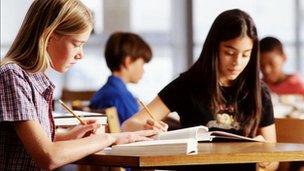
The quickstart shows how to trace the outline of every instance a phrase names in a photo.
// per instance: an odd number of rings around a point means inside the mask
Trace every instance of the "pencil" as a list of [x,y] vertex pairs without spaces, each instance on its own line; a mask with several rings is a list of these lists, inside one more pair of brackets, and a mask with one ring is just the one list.
[[142,106],[147,112],[151,118],[155,121],[156,120],[151,112],[148,108],[143,102],[138,99],[139,102]]
[[63,103],[60,99],[58,100],[63,107],[70,113],[76,117],[80,122],[83,126],[84,125],[87,124],[76,114],[68,107],[66,107],[68,106],[64,104],[64,101]]

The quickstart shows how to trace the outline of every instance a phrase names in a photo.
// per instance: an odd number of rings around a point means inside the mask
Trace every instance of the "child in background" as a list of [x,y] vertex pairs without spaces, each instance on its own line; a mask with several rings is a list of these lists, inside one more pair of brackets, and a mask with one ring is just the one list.
[[261,70],[263,74],[263,79],[268,85],[271,91],[279,95],[288,94],[299,94],[304,95],[304,83],[298,74],[285,74],[283,70],[283,65],[287,58],[284,52],[282,43],[277,39],[273,37],[264,37],[260,42],[260,52]]
[[[0,164],[0,170],[34,170],[53,169],[80,159],[88,155],[99,151],[113,144],[125,143],[143,140],[150,140],[146,136],[154,135],[155,131],[147,131],[123,133],[111,134],[95,134],[94,131],[100,126],[94,121],[87,121],[85,125],[80,125],[75,127],[65,134],[55,134],[55,130],[54,121],[52,115],[52,102],[54,86],[45,74],[45,70],[51,67],[55,70],[62,73],[67,71],[71,66],[83,58],[83,46],[87,41],[93,27],[93,23],[92,16],[88,8],[78,0],[35,0],[29,9],[17,36],[8,52],[1,61],[0,76]],[[87,132],[93,132],[90,136],[83,137]]]
[[141,78],[144,72],[143,65],[151,60],[152,52],[149,46],[142,38],[135,34],[126,32],[116,32],[110,36],[106,44],[105,51],[105,57],[108,68],[111,70],[112,74],[108,79],[105,85],[98,90],[91,100],[90,105],[91,109],[102,109],[114,106],[117,109],[120,123],[124,122],[125,120],[129,118],[139,110],[139,107],[137,101],[132,94],[127,88],[126,83],[137,83]]
[[[122,130],[162,129],[166,129],[168,125],[164,125],[160,121],[170,113],[176,111],[179,115],[182,128],[200,125],[204,125],[210,128],[210,130],[220,130],[258,139],[264,139],[268,142],[276,142],[276,135],[272,103],[269,92],[265,84],[262,83],[259,77],[259,44],[257,32],[255,25],[251,17],[246,12],[236,9],[222,12],[214,21],[208,34],[199,58],[192,67],[162,89],[153,101],[147,105],[156,120],[152,120],[146,111],[142,110],[123,123]],[[241,165],[224,165],[206,166],[202,168],[188,168],[188,170],[255,170],[255,165],[249,164]],[[268,169],[275,169],[279,163],[259,163],[259,166]]]

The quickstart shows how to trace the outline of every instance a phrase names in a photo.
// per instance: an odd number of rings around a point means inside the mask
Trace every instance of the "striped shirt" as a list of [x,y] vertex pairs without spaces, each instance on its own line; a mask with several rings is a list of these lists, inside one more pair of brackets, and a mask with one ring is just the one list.
[[54,122],[52,116],[52,99],[54,88],[54,86],[44,73],[28,73],[16,64],[9,63],[1,66],[0,71],[0,145],[0,170],[40,170],[32,159],[32,158],[26,151],[14,128],[14,123],[18,121],[26,121],[31,120],[39,122],[41,126],[49,138],[53,140],[55,131],[54,130]]

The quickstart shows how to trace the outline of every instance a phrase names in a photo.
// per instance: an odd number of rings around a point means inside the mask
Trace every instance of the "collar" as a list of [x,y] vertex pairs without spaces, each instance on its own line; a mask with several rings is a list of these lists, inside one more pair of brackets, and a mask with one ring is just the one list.
[[127,89],[126,85],[121,78],[117,77],[118,76],[111,75],[110,77],[109,75],[108,82],[109,83],[114,86],[116,87],[120,90],[128,91],[127,90]]
[[29,78],[31,81],[33,85],[38,92],[43,95],[47,89],[54,90],[55,86],[44,73],[29,73]]

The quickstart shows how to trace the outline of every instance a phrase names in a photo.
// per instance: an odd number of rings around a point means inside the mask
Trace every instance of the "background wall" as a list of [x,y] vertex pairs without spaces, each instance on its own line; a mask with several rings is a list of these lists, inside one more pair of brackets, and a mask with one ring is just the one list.
[[[56,99],[60,97],[62,88],[74,90],[96,90],[104,84],[110,73],[106,66],[103,54],[103,48],[106,40],[111,33],[115,31],[131,31],[139,34],[151,45],[153,52],[153,58],[151,62],[145,66],[145,73],[142,80],[136,85],[128,85],[132,92],[138,97],[147,102],[153,99],[158,92],[169,82],[190,66],[197,58],[201,50],[204,40],[213,21],[218,14],[225,10],[233,8],[239,8],[248,12],[256,22],[260,38],[271,35],[280,39],[284,44],[288,59],[284,69],[288,73],[297,72],[304,73],[304,0],[228,0],[222,1],[196,0],[110,0],[83,0],[93,11],[95,19],[95,26],[94,31],[85,47],[85,58],[65,74],[61,75],[50,69],[47,73],[57,86],[55,95]],[[1,0],[1,59],[8,49],[16,35],[27,10],[32,1],[26,0]]]

